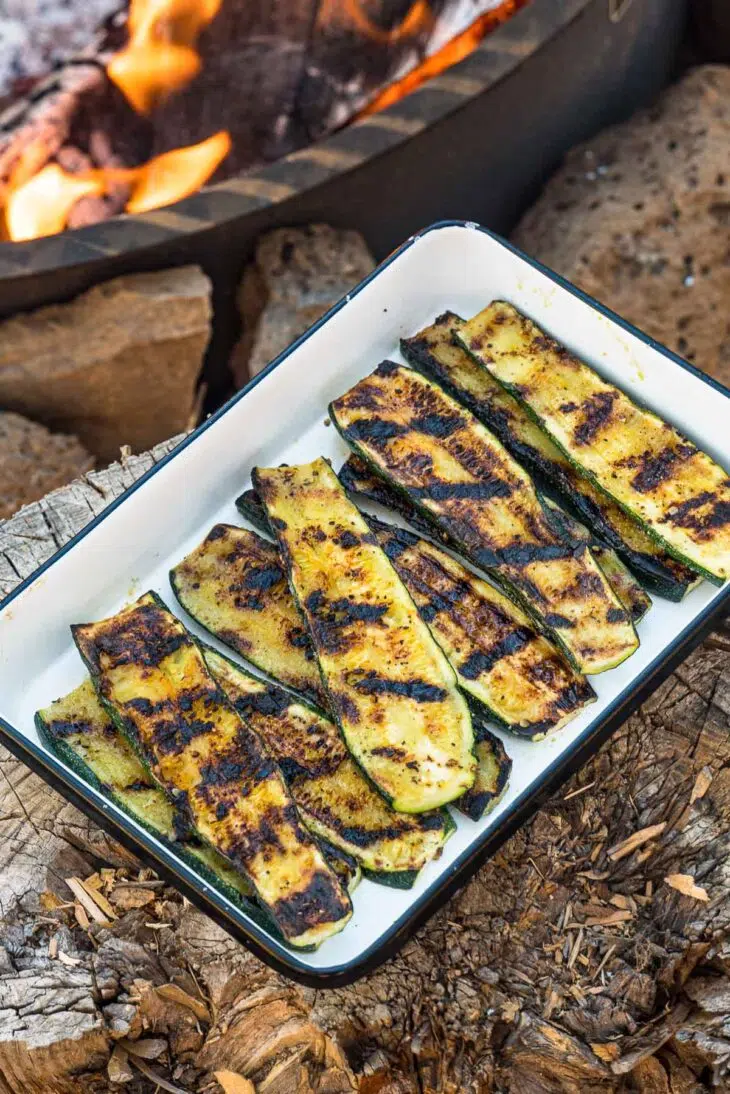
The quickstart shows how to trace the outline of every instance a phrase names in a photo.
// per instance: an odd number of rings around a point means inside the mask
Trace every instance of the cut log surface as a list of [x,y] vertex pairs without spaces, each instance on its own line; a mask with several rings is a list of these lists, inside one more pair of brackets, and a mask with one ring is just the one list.
[[[674,673],[612,739],[391,962],[350,988],[316,992],[291,985],[261,964],[3,750],[0,764],[0,1094],[70,1094],[121,1090],[136,1094],[162,1089],[202,1092],[253,1088],[259,1094],[489,1092],[512,1094],[699,1094],[730,1089],[730,630],[721,628]],[[0,525],[0,586],[9,591],[168,450],[172,441],[143,456],[127,458],[49,495]]]

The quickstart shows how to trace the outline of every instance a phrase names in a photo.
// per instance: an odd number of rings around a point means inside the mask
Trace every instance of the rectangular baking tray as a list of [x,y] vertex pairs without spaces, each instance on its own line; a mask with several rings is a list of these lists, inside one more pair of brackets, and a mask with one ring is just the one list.
[[509,790],[497,810],[477,824],[455,813],[458,828],[438,861],[427,865],[411,891],[388,889],[365,879],[354,893],[354,916],[344,931],[310,954],[289,950],[199,877],[193,870],[49,753],[39,741],[33,722],[34,711],[81,683],[85,673],[70,637],[69,623],[105,617],[147,589],[155,589],[195,632],[206,638],[180,608],[170,590],[167,571],[200,541],[216,521],[242,523],[233,500],[250,483],[251,466],[308,461],[322,453],[339,469],[348,451],[326,418],[328,403],[386,358],[399,359],[399,337],[413,334],[447,308],[469,318],[494,298],[505,298],[626,391],[667,418],[725,466],[730,466],[729,392],[517,250],[476,224],[449,222],[435,225],[409,240],[309,332],[181,444],[0,605],[0,724],[6,745],[53,786],[140,855],[258,956],[290,977],[312,986],[335,986],[353,981],[392,954],[539,806],[610,735],[704,635],[715,617],[728,608],[730,588],[702,584],[677,605],[658,599],[639,626],[640,650],[621,666],[592,679],[599,700],[559,733],[536,744],[500,734],[514,763]]

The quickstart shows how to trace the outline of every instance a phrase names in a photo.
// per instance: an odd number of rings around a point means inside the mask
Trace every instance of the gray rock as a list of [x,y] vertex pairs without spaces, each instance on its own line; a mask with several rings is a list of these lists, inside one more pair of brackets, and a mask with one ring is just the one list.
[[122,444],[143,452],[160,441],[188,428],[196,403],[196,387],[210,331],[211,309],[209,280],[199,267],[190,266],[150,273],[127,275],[98,285],[72,301],[10,318],[0,323],[0,406],[40,421],[52,428],[76,434],[87,449],[106,463],[118,456]]
[[730,67],[706,66],[692,70],[665,92],[656,105],[573,150],[514,233],[514,242],[666,345],[727,384],[730,380],[730,144]]
[[232,369],[237,385],[242,386],[311,326],[336,302],[373,270],[374,262],[362,237],[356,231],[338,230],[322,223],[303,228],[289,228],[276,230],[261,238],[257,245],[255,259],[246,270],[239,289],[238,304],[245,330],[232,358]]
[[38,499],[87,471],[93,466],[93,459],[75,436],[51,433],[44,427],[12,412],[0,412],[0,519],[7,518],[22,506]]

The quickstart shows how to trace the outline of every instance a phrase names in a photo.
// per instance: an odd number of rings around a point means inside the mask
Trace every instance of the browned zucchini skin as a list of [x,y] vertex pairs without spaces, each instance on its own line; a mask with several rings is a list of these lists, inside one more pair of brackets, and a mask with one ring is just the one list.
[[[433,353],[427,339],[418,335],[401,340],[401,352],[410,365],[438,384],[449,394],[464,405],[498,437],[514,458],[524,465],[542,487],[557,491],[559,502],[591,527],[601,542],[617,551],[647,589],[670,601],[679,602],[699,578],[691,568],[666,554],[666,565],[654,554],[645,553],[628,546],[607,518],[606,512],[600,507],[588,491],[581,488],[579,477],[568,461],[552,461],[536,448],[515,436],[508,413],[488,399],[480,399],[456,385]],[[451,331],[453,324],[464,322],[456,313],[446,311],[433,322]],[[473,359],[478,367],[483,367],[452,332],[451,340]]]

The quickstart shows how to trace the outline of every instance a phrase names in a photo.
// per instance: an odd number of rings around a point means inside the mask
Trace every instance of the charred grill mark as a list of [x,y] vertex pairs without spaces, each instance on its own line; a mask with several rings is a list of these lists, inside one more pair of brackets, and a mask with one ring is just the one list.
[[399,370],[402,367],[397,363],[389,360],[385,360],[377,366],[374,374],[379,376],[386,377]]
[[404,749],[392,746],[381,746],[370,749],[370,754],[374,756],[397,760],[405,760],[408,754]]
[[650,493],[674,474],[675,465],[693,457],[696,453],[694,446],[687,444],[680,444],[673,447],[667,447],[659,452],[645,451],[641,455],[629,457],[619,462],[619,466],[638,470],[631,481],[633,487],[640,493]]
[[151,725],[151,735],[153,747],[158,755],[171,755],[181,752],[198,736],[202,736],[215,730],[216,726],[215,721],[209,721],[202,719],[186,719],[182,717],[173,715],[171,719],[157,721]]
[[[156,604],[141,604],[128,617],[111,621],[107,627],[96,629],[89,652],[95,667],[101,668],[102,655],[105,659],[105,668],[114,668],[133,664],[142,667],[156,667],[166,658],[181,648],[191,644],[191,640],[181,625],[171,625],[169,618]],[[84,639],[84,629],[82,625],[71,629],[87,650],[88,645]]]
[[322,590],[315,590],[305,599],[304,606],[310,617],[310,626],[317,645],[328,653],[342,652],[352,643],[356,635],[343,633],[346,629],[359,622],[370,623],[378,622],[388,612],[389,604],[377,604],[359,603],[347,598],[331,601],[327,600]]
[[339,546],[345,549],[350,549],[360,545],[360,537],[347,529],[340,531],[333,537],[333,541]]
[[556,629],[574,629],[575,623],[566,617],[556,612],[549,612],[544,615],[544,620],[547,626]]
[[201,783],[195,791],[211,804],[211,791],[234,784],[237,791],[246,793],[246,787],[255,785],[271,777],[276,771],[274,763],[261,747],[257,739],[251,731],[242,727],[233,744],[200,767]]
[[358,706],[346,692],[333,690],[329,692],[330,703],[340,721],[346,721],[354,725],[360,723],[360,712]]
[[292,697],[285,691],[273,685],[264,688],[264,690],[253,693],[237,695],[233,703],[236,710],[243,718],[255,720],[256,716],[270,717],[277,718],[292,705]]
[[347,438],[353,440],[372,444],[376,448],[395,438],[406,435],[411,431],[409,426],[381,418],[373,418],[362,418],[352,422],[346,427],[344,431]]
[[136,697],[127,701],[125,707],[144,717],[148,717],[166,710],[172,709],[172,703],[170,699],[163,699],[153,703],[151,700],[143,697]]
[[272,905],[271,911],[286,936],[293,937],[302,933],[303,928],[312,928],[321,923],[330,923],[346,915],[349,910],[349,902],[343,895],[339,884],[333,875],[317,870],[305,888],[280,899]]
[[240,584],[239,588],[261,591],[266,591],[285,579],[282,569],[277,565],[270,565],[268,566],[255,566],[249,569],[245,574]]
[[517,626],[511,633],[500,640],[487,650],[475,650],[459,668],[460,674],[467,679],[475,680],[483,673],[491,670],[499,661],[516,653],[528,646],[535,636],[533,632],[527,628]]
[[402,681],[393,680],[379,676],[375,670],[369,670],[364,676],[352,681],[352,685],[357,691],[367,694],[392,694],[408,698],[420,703],[440,702],[447,699],[448,695],[447,690],[418,679],[413,679]]
[[[55,719],[48,723],[52,736],[57,739],[64,739],[71,736],[78,735],[89,735],[94,731],[94,727],[87,719],[73,719],[67,720],[59,719]],[[116,735],[113,730],[112,735]]]
[[522,569],[533,563],[538,563],[563,560],[573,556],[573,550],[569,545],[560,543],[550,544],[522,544],[516,543],[502,548],[496,552],[496,559],[511,567]]
[[626,611],[617,607],[612,607],[607,610],[606,617],[607,622],[614,624],[617,623],[625,623],[629,622],[629,617]]
[[[701,534],[730,524],[730,499],[720,498],[717,494],[705,491],[671,507],[661,522],[667,523]],[[704,507],[708,507],[706,512],[700,514],[696,511]],[[730,488],[730,480],[724,485]]]
[[459,414],[437,413],[428,413],[411,419],[411,428],[420,433],[437,438],[447,438],[464,426],[465,419]]
[[511,485],[496,477],[486,481],[451,483],[444,481],[435,480],[423,486],[411,488],[413,495],[421,500],[441,501],[458,500],[470,500],[487,501],[495,497],[504,498],[510,497],[513,491]]
[[579,408],[582,414],[582,419],[576,426],[573,433],[574,440],[577,445],[585,445],[591,443],[601,428],[610,420],[618,393],[614,391],[600,391],[592,394],[583,402]]

